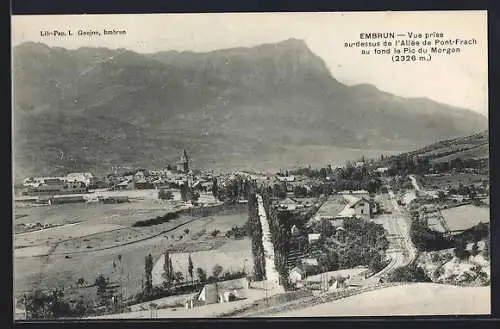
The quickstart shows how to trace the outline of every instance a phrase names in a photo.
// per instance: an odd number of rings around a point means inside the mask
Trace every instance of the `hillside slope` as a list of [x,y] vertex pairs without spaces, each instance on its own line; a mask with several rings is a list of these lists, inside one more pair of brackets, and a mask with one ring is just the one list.
[[491,313],[491,298],[490,287],[461,287],[428,283],[417,283],[381,289],[323,304],[284,313],[271,315],[282,317],[310,317],[333,316],[406,316],[429,315],[475,315]]
[[170,51],[153,54],[139,54],[124,49],[84,48],[69,50],[33,43],[22,44],[13,48],[13,70],[14,160],[16,177],[64,172],[70,170],[92,170],[98,173],[108,170],[113,165],[144,166],[163,166],[177,157],[181,149],[186,148],[193,154],[199,167],[230,166],[234,163],[250,166],[285,148],[304,146],[332,146],[344,148],[376,148],[386,150],[404,150],[424,145],[436,140],[465,135],[486,129],[488,120],[480,114],[424,99],[406,99],[382,92],[369,85],[345,86],[334,79],[322,59],[310,51],[304,41],[292,39],[278,43],[246,48],[237,48],[204,53]]
[[428,157],[432,163],[441,162],[447,162],[459,158],[463,160],[476,159],[489,159],[489,136],[488,131],[485,131],[467,136],[444,140],[431,144],[419,149],[402,154],[404,155],[424,157]]

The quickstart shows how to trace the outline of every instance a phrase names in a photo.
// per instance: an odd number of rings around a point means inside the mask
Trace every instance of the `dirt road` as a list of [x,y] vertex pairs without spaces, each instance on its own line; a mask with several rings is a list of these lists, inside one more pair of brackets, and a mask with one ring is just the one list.
[[262,230],[262,240],[264,250],[265,258],[265,264],[266,276],[267,280],[272,284],[279,284],[279,275],[275,268],[274,251],[274,247],[271,240],[271,235],[268,221],[263,204],[262,196],[257,195],[259,220],[260,219]]

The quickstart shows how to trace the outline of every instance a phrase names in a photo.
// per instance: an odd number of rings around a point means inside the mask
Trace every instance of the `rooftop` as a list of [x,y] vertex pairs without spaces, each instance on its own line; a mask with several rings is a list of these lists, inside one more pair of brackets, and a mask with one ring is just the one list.
[[348,204],[348,203],[344,197],[340,195],[333,195],[328,197],[328,198],[323,204],[318,211],[317,214],[318,217],[336,217]]

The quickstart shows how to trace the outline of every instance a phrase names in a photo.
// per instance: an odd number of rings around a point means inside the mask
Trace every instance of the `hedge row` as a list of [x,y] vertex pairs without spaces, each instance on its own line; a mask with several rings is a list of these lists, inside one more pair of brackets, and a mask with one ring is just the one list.
[[135,222],[132,226],[135,227],[142,227],[156,225],[163,223],[168,222],[171,220],[176,219],[180,216],[180,211],[175,211],[177,212],[170,212],[162,216],[158,216],[154,218],[146,220],[140,221]]

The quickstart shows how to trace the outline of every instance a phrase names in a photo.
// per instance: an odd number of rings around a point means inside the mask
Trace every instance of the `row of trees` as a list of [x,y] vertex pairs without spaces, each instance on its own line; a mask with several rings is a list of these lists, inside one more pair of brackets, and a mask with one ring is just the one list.
[[217,199],[224,202],[229,203],[236,203],[242,200],[248,200],[250,194],[251,194],[253,182],[251,182],[248,178],[241,176],[236,176],[235,178],[227,181],[223,184],[219,184],[218,178],[213,178],[212,191],[213,196]]
[[373,171],[373,167],[371,163],[365,162],[363,157],[361,161],[363,165],[357,166],[348,161],[345,167],[332,169],[330,165],[324,168],[317,169],[303,168],[292,171],[293,174],[300,175],[304,175],[313,178],[321,179],[326,182],[335,182],[331,185],[334,189],[341,190],[359,190],[364,189],[374,193],[380,188],[381,184],[378,174]]
[[[429,156],[424,156],[405,154],[394,156],[385,159],[382,163],[389,167],[388,174],[391,176],[413,174],[423,175],[432,172],[445,172],[453,170],[462,171],[466,168],[471,168],[480,170],[488,168],[489,164],[487,159],[465,159],[457,158],[447,161],[430,163],[431,157]],[[433,157],[441,157],[447,155],[447,153],[443,153],[438,155],[433,155]],[[456,151],[450,149],[449,154],[455,153]]]
[[254,264],[254,273],[255,279],[259,281],[264,279],[266,275],[265,268],[265,258],[264,249],[262,241],[263,233],[258,211],[258,201],[255,193],[250,193],[248,200],[248,221],[249,231],[251,235],[252,251],[253,258]]
[[270,197],[267,193],[263,193],[263,201],[266,214],[268,220],[271,237],[274,249],[274,255],[275,267],[280,277],[280,280],[286,290],[290,289],[289,280],[289,274],[287,266],[287,260],[288,252],[290,248],[289,244],[291,239],[291,227],[290,223],[292,222],[291,217],[294,215],[289,211],[281,211],[271,203]]

